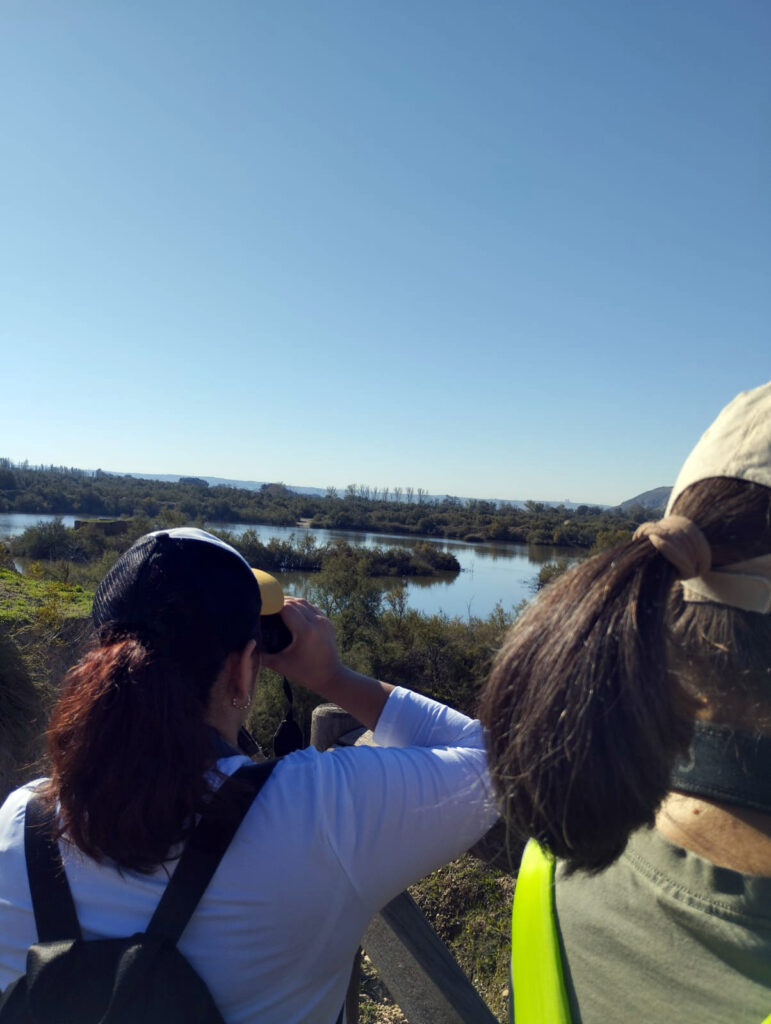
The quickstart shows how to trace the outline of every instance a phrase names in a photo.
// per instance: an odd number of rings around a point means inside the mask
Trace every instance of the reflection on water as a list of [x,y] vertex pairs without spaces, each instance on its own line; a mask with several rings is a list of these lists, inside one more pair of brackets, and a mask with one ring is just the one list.
[[[404,581],[409,607],[427,614],[443,613],[451,617],[488,617],[499,603],[508,610],[533,597],[537,572],[542,564],[559,559],[577,560],[585,555],[585,550],[510,544],[496,542],[484,543],[336,530],[311,530],[319,547],[336,539],[359,545],[412,547],[416,542],[427,540],[452,553],[461,564],[461,573],[456,576],[429,578],[408,577],[403,581],[387,578],[378,581],[387,591]],[[281,575],[280,579],[287,592],[302,597],[312,597],[314,574],[293,573]],[[302,528],[254,526],[263,544],[273,538],[284,541],[293,535],[298,539],[308,532]],[[229,529],[238,536],[250,527],[212,523],[211,528]]]
[[[286,540],[294,536],[298,541],[310,532],[320,547],[337,539],[356,545],[412,547],[416,542],[427,540],[454,554],[461,566],[460,574],[431,578],[407,578],[405,582],[408,606],[427,614],[443,613],[452,617],[487,617],[499,602],[507,610],[532,597],[538,569],[544,563],[559,559],[577,560],[585,555],[584,550],[496,543],[481,543],[334,530],[308,530],[302,527],[209,523],[210,528],[228,530],[238,537],[249,528],[255,530],[263,544],[273,539]],[[4,514],[0,515],[0,538],[20,534],[29,526],[56,518],[49,515]],[[280,577],[286,592],[308,597],[316,574],[291,573]],[[387,591],[402,581],[389,577],[378,581]],[[75,516],[61,516],[66,526],[74,525]]]

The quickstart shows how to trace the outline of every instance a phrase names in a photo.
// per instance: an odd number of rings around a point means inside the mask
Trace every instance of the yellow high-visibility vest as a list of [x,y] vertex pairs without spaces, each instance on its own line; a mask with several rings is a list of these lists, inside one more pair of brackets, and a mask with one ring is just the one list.
[[512,916],[512,998],[515,1024],[572,1024],[565,984],[554,910],[554,857],[531,838],[525,847],[515,887]]
[[[531,838],[525,847],[516,883],[512,914],[512,957],[511,962],[512,998],[515,1024],[571,1024],[570,1008],[565,983],[554,906],[554,857]],[[771,1024],[770,1014],[761,1024]]]

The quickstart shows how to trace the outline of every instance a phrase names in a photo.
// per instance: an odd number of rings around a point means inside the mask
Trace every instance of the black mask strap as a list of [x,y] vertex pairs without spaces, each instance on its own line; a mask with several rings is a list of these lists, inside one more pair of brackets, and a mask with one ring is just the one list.
[[283,689],[287,701],[287,705],[284,719],[279,726],[273,738],[274,757],[280,757],[302,748],[304,744],[302,731],[294,719],[293,710],[293,694],[288,680],[284,676],[283,683]]

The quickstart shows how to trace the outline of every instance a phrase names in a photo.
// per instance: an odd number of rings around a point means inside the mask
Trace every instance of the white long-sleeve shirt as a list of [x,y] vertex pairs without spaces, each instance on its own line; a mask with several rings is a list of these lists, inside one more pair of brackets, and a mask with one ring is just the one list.
[[[179,949],[205,981],[227,1024],[327,1024],[335,1021],[345,995],[353,957],[371,916],[409,884],[462,853],[496,821],[480,724],[444,706],[399,687],[389,697],[374,733],[378,747],[346,748],[320,753],[311,748],[289,755],[278,764],[246,816],[179,943]],[[150,876],[97,864],[63,841],[60,848],[85,940],[127,936],[145,930],[169,877],[162,866]],[[0,989],[24,973],[27,948],[37,940],[24,858],[24,812],[31,790],[29,785],[11,793],[0,811]],[[219,770],[230,775],[248,759],[237,755],[219,760]]]

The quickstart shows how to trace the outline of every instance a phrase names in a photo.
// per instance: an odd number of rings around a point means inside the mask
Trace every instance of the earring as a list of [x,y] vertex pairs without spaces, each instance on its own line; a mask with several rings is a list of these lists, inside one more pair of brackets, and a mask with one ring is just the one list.
[[243,704],[239,704],[236,698],[234,696],[231,700],[231,704],[233,708],[240,710],[245,710],[249,708],[251,704],[251,697]]

